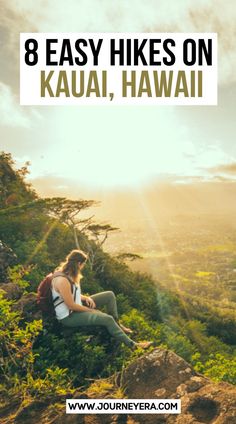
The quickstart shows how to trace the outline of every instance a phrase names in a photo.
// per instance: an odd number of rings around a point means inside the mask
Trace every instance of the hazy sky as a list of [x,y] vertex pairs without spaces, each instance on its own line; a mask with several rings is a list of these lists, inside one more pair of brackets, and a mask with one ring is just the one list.
[[[235,42],[236,3],[232,0],[206,0],[202,1],[186,0],[171,1],[159,0],[92,0],[0,0],[1,61],[0,76],[0,149],[11,153],[20,166],[28,159],[31,163],[31,179],[42,194],[68,195],[87,188],[98,190],[106,188],[133,187],[151,183],[157,179],[182,182],[194,180],[223,179],[234,179],[236,175],[235,113],[236,97],[236,55]],[[48,32],[217,32],[219,39],[219,105],[210,107],[156,107],[152,106],[120,107],[27,107],[19,106],[19,32],[34,32]]]

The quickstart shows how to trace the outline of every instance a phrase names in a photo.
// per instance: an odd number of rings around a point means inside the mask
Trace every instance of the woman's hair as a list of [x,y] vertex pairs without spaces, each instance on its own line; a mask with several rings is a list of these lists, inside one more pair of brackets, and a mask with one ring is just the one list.
[[72,279],[76,281],[78,276],[80,273],[79,264],[81,264],[85,263],[88,257],[86,253],[81,250],[72,250],[68,255],[65,262],[61,263],[57,269],[57,271],[59,270],[68,275],[72,277]]

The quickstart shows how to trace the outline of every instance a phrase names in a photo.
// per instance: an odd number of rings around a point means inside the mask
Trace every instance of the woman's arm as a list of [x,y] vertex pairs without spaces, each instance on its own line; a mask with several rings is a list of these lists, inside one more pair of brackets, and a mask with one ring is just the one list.
[[56,289],[63,299],[68,308],[73,311],[82,312],[91,312],[91,308],[77,304],[74,301],[71,291],[71,286],[69,282],[66,278],[62,277],[57,277],[57,279],[55,283],[54,284],[54,288]]

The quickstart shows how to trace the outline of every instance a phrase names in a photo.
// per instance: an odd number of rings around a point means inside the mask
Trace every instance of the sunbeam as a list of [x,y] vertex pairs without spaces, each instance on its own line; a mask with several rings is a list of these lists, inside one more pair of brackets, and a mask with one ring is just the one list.
[[[179,287],[179,284],[173,271],[173,267],[168,255],[165,253],[168,252],[168,247],[166,246],[162,236],[161,235],[161,231],[160,226],[158,222],[158,218],[153,216],[151,209],[148,206],[148,204],[141,190],[136,190],[136,194],[144,215],[146,219],[147,225],[150,229],[153,236],[153,240],[157,240],[156,252],[160,247],[163,254],[165,260],[166,266],[173,281],[174,282],[175,290],[179,295],[181,302],[183,308],[188,319],[191,319],[188,312],[184,298],[183,294]],[[153,264],[150,270],[153,275]]]

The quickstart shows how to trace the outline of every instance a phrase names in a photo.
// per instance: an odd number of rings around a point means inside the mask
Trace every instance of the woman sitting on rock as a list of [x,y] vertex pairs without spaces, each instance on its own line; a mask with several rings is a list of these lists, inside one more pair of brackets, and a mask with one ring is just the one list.
[[[56,315],[57,318],[64,327],[75,328],[85,326],[102,326],[106,328],[110,335],[120,342],[124,343],[131,348],[139,347],[147,349],[153,342],[142,342],[136,343],[127,335],[133,332],[118,322],[118,316],[116,298],[112,291],[107,291],[96,294],[89,297],[81,294],[80,281],[82,277],[81,272],[85,265],[87,260],[87,256],[82,250],[73,250],[67,257],[65,262],[60,265],[55,271],[52,282],[52,293]],[[106,307],[107,313],[98,310],[102,307]]]

